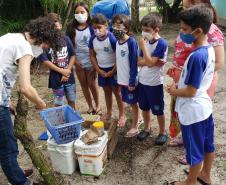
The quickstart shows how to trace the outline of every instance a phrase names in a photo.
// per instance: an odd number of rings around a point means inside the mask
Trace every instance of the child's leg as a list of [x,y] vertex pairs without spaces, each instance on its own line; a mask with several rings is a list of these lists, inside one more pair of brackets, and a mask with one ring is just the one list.
[[138,106],[136,102],[135,104],[131,104],[132,110],[132,122],[130,130],[127,132],[131,132],[138,131],[137,122],[138,124]]
[[157,116],[157,118],[159,126],[159,134],[165,134],[165,115],[164,114],[160,116]]
[[89,107],[88,111],[86,112],[91,113],[94,109],[92,103],[91,94],[88,87],[88,82],[85,71],[84,69],[80,70],[77,70],[76,68],[76,73],[82,89],[84,95],[87,103]]
[[103,88],[105,96],[105,100],[107,111],[107,112],[102,118],[106,120],[109,120],[111,118],[112,112],[112,88],[110,86],[107,86],[103,87]]
[[[181,185],[196,185],[197,183],[197,178],[202,166],[202,162],[193,166],[190,166],[189,170],[189,174],[187,178],[184,182],[181,182]],[[178,185],[180,185],[179,182]]]
[[150,132],[151,122],[151,120],[150,111],[142,111],[143,115],[144,123],[144,131],[149,132]]
[[97,76],[97,72],[93,69],[88,69],[90,70],[86,70],[85,72],[88,83],[88,86],[92,94],[93,98],[95,102],[96,107],[95,112],[99,112],[100,110],[99,95],[99,86],[98,88],[96,80]]
[[119,125],[125,125],[126,120],[125,116],[124,107],[124,103],[123,103],[120,91],[120,87],[117,85],[111,89],[113,89],[113,92],[115,96],[117,103],[119,111],[119,123],[122,123]]
[[65,85],[64,88],[65,93],[68,104],[69,105],[75,110],[77,109],[75,109],[75,105],[76,93],[75,84],[67,84],[69,85]]
[[54,105],[55,107],[59,106],[64,105],[64,89],[65,88],[61,87],[57,89],[52,89],[52,91],[54,98]]

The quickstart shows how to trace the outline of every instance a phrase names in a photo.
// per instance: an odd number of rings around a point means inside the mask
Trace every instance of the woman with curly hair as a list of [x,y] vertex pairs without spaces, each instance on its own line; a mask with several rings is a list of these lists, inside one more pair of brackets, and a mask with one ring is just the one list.
[[0,162],[2,169],[8,180],[13,185],[26,185],[30,184],[24,173],[19,166],[17,161],[18,149],[17,142],[13,132],[13,126],[10,114],[10,110],[12,110],[12,106],[10,104],[11,91],[16,81],[17,76],[19,75],[19,87],[22,94],[32,102],[35,104],[37,109],[42,109],[46,107],[45,102],[40,97],[35,89],[31,84],[30,77],[30,65],[34,55],[41,54],[43,48],[51,47],[57,50],[61,48],[62,36],[61,32],[55,27],[55,23],[46,18],[38,18],[29,22],[25,28],[23,33],[9,33],[0,37]]

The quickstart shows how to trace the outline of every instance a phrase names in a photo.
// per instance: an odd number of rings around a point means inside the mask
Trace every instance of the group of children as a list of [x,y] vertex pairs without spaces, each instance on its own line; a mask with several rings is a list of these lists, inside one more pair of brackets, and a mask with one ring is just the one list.
[[[102,115],[101,120],[109,120],[112,115],[112,94],[114,94],[117,102],[119,113],[118,126],[123,127],[126,122],[124,102],[128,104],[132,107],[132,122],[130,130],[126,133],[125,137],[132,137],[136,136],[140,140],[146,139],[150,133],[150,111],[157,116],[160,129],[158,137],[156,139],[156,144],[163,145],[167,140],[167,136],[165,130],[164,103],[163,82],[163,66],[166,61],[166,58],[168,49],[166,41],[158,34],[162,21],[161,16],[156,13],[149,14],[143,18],[141,22],[143,31],[139,47],[134,37],[131,36],[131,22],[128,16],[124,15],[116,15],[112,20],[112,33],[109,29],[109,24],[107,18],[101,14],[97,14],[91,19],[89,14],[88,7],[83,3],[78,3],[75,7],[75,18],[68,27],[67,34],[64,38],[64,47],[59,51],[54,53],[52,49],[46,50],[39,58],[50,69],[49,82],[49,86],[52,90],[55,106],[63,105],[65,95],[69,105],[75,108],[76,90],[73,72],[73,66],[75,66],[75,70],[80,83],[87,103],[89,107],[87,114],[100,114],[99,95],[96,79],[98,75],[98,85],[103,88],[106,105],[106,114]],[[46,16],[55,22],[57,28],[62,29],[59,14],[51,13]],[[145,126],[143,131],[139,132],[138,127],[143,120]],[[139,108],[143,113],[143,119],[140,113]],[[94,99],[95,107],[93,105],[92,99]]]
[[[159,134],[154,142],[159,145],[166,143],[168,138],[165,129],[165,121],[164,110],[163,67],[166,62],[168,48],[167,43],[159,34],[162,22],[161,16],[156,13],[145,15],[141,21],[142,31],[142,35],[139,41],[139,46],[134,38],[130,33],[130,29],[131,23],[129,17],[125,15],[117,15],[112,18],[112,32],[109,31],[108,25],[108,21],[104,15],[98,13],[91,20],[87,6],[83,3],[78,3],[75,8],[75,18],[69,26],[67,31],[68,37],[64,38],[65,45],[60,52],[54,53],[50,49],[39,58],[51,69],[49,81],[49,86],[53,91],[55,105],[62,105],[64,93],[66,96],[69,104],[74,108],[75,94],[75,83],[72,70],[75,63],[76,72],[89,108],[87,113],[100,114],[99,95],[96,80],[98,74],[98,85],[104,89],[107,112],[101,118],[106,120],[110,119],[112,114],[112,94],[115,95],[119,111],[119,116],[118,127],[125,126],[126,119],[124,109],[124,103],[130,104],[132,111],[132,122],[130,130],[126,133],[125,137],[132,137],[136,136],[140,140],[144,140],[149,136],[151,123],[150,112],[157,116],[159,127]],[[167,87],[167,91],[170,95],[177,96],[176,109],[181,125],[182,133],[187,160],[191,167],[187,180],[182,182],[167,182],[164,184],[189,185],[195,185],[200,171],[209,177],[214,154],[213,132],[214,126],[212,115],[212,104],[211,100],[207,94],[207,90],[212,82],[214,71],[215,57],[213,48],[208,44],[206,35],[209,30],[213,20],[212,12],[206,6],[196,6],[183,11],[180,15],[181,25],[180,37],[185,44],[194,43],[194,49],[185,62],[177,87],[175,83]],[[144,128],[141,132],[138,131],[139,121],[142,119],[139,113],[140,108],[143,114]],[[60,24],[60,19],[54,14],[48,16],[56,22],[56,26]],[[95,102],[95,107],[93,106],[92,96]]]

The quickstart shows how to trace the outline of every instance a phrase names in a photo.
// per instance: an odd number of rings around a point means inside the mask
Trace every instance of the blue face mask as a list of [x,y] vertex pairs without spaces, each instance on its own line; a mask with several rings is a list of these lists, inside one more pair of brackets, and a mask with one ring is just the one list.
[[192,44],[196,39],[194,35],[193,36],[194,30],[192,33],[186,34],[182,32],[180,32],[180,37],[183,42],[187,44]]

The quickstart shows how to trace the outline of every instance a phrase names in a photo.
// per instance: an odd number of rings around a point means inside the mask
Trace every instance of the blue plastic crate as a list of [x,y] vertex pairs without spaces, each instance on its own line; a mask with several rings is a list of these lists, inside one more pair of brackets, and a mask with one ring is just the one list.
[[47,128],[55,140],[57,144],[62,144],[70,142],[80,137],[81,123],[85,121],[84,120],[77,111],[74,111],[70,106],[66,105],[62,106],[51,108],[46,109],[42,111],[41,111],[40,115],[44,121]]

